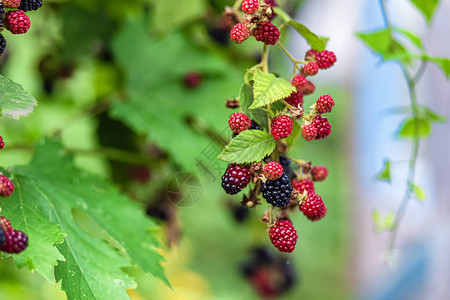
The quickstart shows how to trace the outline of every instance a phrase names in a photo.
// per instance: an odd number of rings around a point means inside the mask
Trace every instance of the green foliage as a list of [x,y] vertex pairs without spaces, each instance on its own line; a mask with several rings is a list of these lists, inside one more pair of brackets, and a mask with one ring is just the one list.
[[380,215],[379,211],[375,210],[372,213],[372,219],[375,225],[375,230],[378,234],[379,233],[383,231],[392,229],[395,225],[394,213],[389,213],[386,217],[382,218]]
[[299,123],[297,121],[293,120],[293,129],[290,135],[286,138],[286,142],[291,146],[297,141],[298,141],[298,137],[301,132],[301,127]]
[[328,38],[320,37],[315,34],[309,29],[304,25],[294,20],[282,9],[278,7],[273,7],[273,11],[281,17],[284,22],[296,30],[307,42],[312,48],[318,51],[321,51],[325,49],[327,44]]
[[273,74],[264,72],[257,70],[253,77],[254,83],[253,90],[254,96],[254,100],[249,109],[254,109],[262,107],[287,97],[293,92],[295,91],[295,87],[294,87],[286,80],[282,78],[277,77]]
[[415,118],[411,117],[406,120],[402,125],[399,132],[398,136],[401,138],[411,139],[422,138],[428,137],[430,135],[432,128],[431,123],[428,119],[420,117]]
[[428,23],[432,21],[435,11],[438,5],[440,0],[410,0],[415,6],[424,16]]
[[[238,72],[221,56],[205,52],[194,46],[186,36],[178,32],[159,40],[149,35],[146,30],[144,20],[140,19],[127,22],[119,33],[113,44],[114,52],[118,62],[125,69],[127,97],[126,101],[115,103],[110,112],[111,116],[123,121],[138,133],[146,135],[150,141],[154,141],[161,148],[169,153],[174,162],[185,170],[198,173],[195,158],[211,142],[205,131],[210,131],[215,134],[220,134],[225,128],[229,113],[224,105],[226,97],[233,98],[241,83],[242,74]],[[201,73],[204,79],[200,87],[193,90],[187,89],[183,84],[183,76],[190,71],[195,71]]]
[[328,39],[329,38],[319,37],[310,30],[304,25],[294,20],[291,20],[287,23],[296,30],[299,34],[303,36],[309,45],[314,49],[318,51],[321,51],[325,49],[327,44]]
[[396,28],[395,31],[407,37],[415,46],[421,50],[424,50],[424,46],[422,41],[420,37],[417,35],[405,29],[400,28]]
[[[62,288],[66,291],[68,299],[129,299],[126,289],[133,288],[137,285],[121,268],[135,264],[167,283],[160,264],[162,257],[153,249],[160,246],[149,230],[157,226],[144,215],[142,208],[120,194],[118,190],[101,178],[77,169],[72,162],[72,157],[65,154],[61,144],[54,141],[46,141],[37,147],[34,158],[29,165],[12,167],[11,172],[16,189],[11,198],[2,201],[1,206],[3,215],[12,221],[13,226],[29,234],[29,248],[15,257],[16,264],[39,272],[47,278],[52,279],[52,267],[57,281],[62,280]],[[91,219],[95,226],[92,234],[74,215],[74,210]]]
[[249,109],[254,100],[253,95],[252,87],[246,84],[243,84],[240,91],[240,101],[239,101],[242,111],[246,114],[259,125],[261,129],[268,129],[268,118],[267,113],[260,108],[256,109]]
[[407,50],[401,43],[394,39],[390,30],[388,29],[384,29],[369,33],[357,33],[356,36],[374,51],[382,55],[383,59],[387,60],[392,59],[401,59],[408,60],[410,54]]
[[230,163],[250,163],[259,161],[268,155],[272,153],[275,148],[276,143],[271,134],[258,130],[247,130],[240,133],[239,135],[232,139],[219,156],[220,159]]
[[389,160],[386,160],[384,164],[385,164],[383,169],[380,173],[378,177],[379,180],[385,180],[389,182],[391,182],[391,175],[390,171],[391,163]]
[[1,75],[0,76],[0,117],[5,116],[10,118],[17,119],[22,116],[26,116],[33,112],[34,108],[37,104],[36,100],[24,90],[22,86],[14,82],[10,79]]
[[448,58],[429,57],[426,57],[424,58],[434,63],[443,71],[447,78],[448,80],[450,77],[450,59]]
[[426,196],[426,194],[424,190],[415,184],[411,183],[411,188],[414,194],[417,198],[421,202],[425,200]]

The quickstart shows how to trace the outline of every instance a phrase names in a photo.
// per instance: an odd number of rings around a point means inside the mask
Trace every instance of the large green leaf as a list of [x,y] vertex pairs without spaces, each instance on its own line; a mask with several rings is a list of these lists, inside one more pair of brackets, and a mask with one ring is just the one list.
[[[149,35],[145,28],[144,19],[126,22],[113,43],[113,49],[117,60],[123,69],[126,80],[125,88],[127,97],[125,101],[115,103],[110,112],[112,117],[122,120],[135,131],[146,136],[170,155],[172,161],[185,170],[195,173],[201,172],[198,166],[203,150],[211,146],[213,155],[206,157],[202,164],[217,163],[216,157],[223,148],[218,144],[212,145],[209,137],[223,134],[227,140],[231,134],[227,122],[231,111],[225,107],[225,98],[235,98],[241,82],[242,72],[236,70],[221,56],[204,52],[204,50],[196,48],[185,34],[178,32],[171,34],[168,38],[156,39]],[[203,81],[197,89],[188,89],[183,84],[183,77],[192,70],[203,74]]]
[[408,52],[408,50],[399,42],[394,39],[391,33],[388,29],[383,29],[378,31],[369,33],[356,33],[357,37],[361,40],[374,51],[382,55],[384,60],[393,59],[402,59],[409,62],[410,57],[415,55]]
[[327,44],[328,39],[323,37],[320,37],[315,34],[309,29],[304,25],[294,20],[291,20],[287,23],[296,30],[299,34],[303,36],[309,45],[314,49],[318,51],[321,51],[325,49]]
[[272,153],[276,145],[276,143],[271,134],[258,130],[247,130],[242,132],[237,136],[231,140],[231,142],[227,145],[218,158],[230,163],[250,163],[259,161],[268,155]]
[[271,73],[267,73],[257,70],[255,73],[253,78],[254,82],[253,90],[254,96],[254,100],[249,109],[254,109],[262,107],[287,97],[296,90],[287,80],[277,77]]
[[17,119],[22,116],[26,116],[33,112],[34,108],[37,104],[36,100],[24,90],[22,86],[14,82],[8,78],[0,75],[0,117],[4,116],[12,118]]
[[[80,170],[73,165],[71,156],[66,155],[61,144],[54,141],[47,141],[37,147],[34,158],[28,166],[19,166],[10,168],[16,189],[11,198],[3,201],[2,206],[4,215],[13,221],[13,225],[27,233],[30,238],[30,248],[15,257],[19,266],[25,265],[40,272],[49,278],[49,269],[58,262],[55,271],[56,281],[62,280],[62,287],[69,299],[129,299],[126,289],[133,288],[137,285],[121,268],[135,264],[167,283],[160,263],[163,259],[155,250],[159,245],[156,238],[148,231],[157,227],[144,213],[143,209],[121,194],[118,189],[98,177]],[[80,227],[74,216],[74,211],[78,211],[90,219],[99,228],[93,236]],[[53,247],[53,244],[62,242],[63,230],[67,235],[63,243]]]
[[424,16],[428,23],[432,21],[434,13],[439,3],[439,0],[410,0],[416,7]]

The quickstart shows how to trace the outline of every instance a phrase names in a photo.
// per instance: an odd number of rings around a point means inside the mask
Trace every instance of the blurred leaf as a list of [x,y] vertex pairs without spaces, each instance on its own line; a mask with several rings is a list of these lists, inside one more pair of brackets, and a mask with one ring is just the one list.
[[289,15],[289,14],[279,7],[272,7],[273,12],[280,16],[283,21],[287,23],[291,21],[292,19]]
[[400,59],[408,63],[414,54],[410,53],[403,45],[394,39],[388,29],[383,29],[378,31],[369,33],[356,33],[357,37],[361,40],[374,51],[382,55],[383,59],[387,60],[390,59]]
[[328,38],[320,37],[315,34],[311,31],[304,25],[294,20],[291,20],[287,23],[296,30],[299,34],[303,36],[309,45],[314,49],[318,51],[321,51],[325,49],[327,44]]
[[381,233],[382,231],[389,230],[393,228],[395,224],[394,221],[394,215],[392,212],[388,214],[385,218],[382,219],[378,210],[374,210],[372,213],[372,219],[375,225],[375,230],[377,233]]
[[424,47],[421,38],[415,34],[405,29],[399,28],[397,28],[394,30],[402,34],[408,38],[413,44],[421,50],[424,50]]
[[[143,19],[126,22],[113,43],[113,49],[119,65],[123,68],[126,80],[125,89],[128,97],[125,101],[114,103],[110,112],[111,117],[122,120],[136,132],[145,135],[162,149],[170,154],[172,160],[180,167],[191,172],[199,172],[197,157],[211,144],[210,135],[219,135],[223,132],[228,133],[227,126],[229,111],[225,106],[225,99],[237,97],[235,93],[241,84],[242,73],[237,71],[225,58],[197,48],[187,36],[178,32],[162,39],[156,39],[147,33]],[[187,89],[183,83],[184,76],[191,71],[199,72],[203,78],[201,85],[195,89]],[[216,158],[222,149],[218,144],[206,163],[217,162]]]
[[425,59],[427,59],[434,63],[444,72],[447,79],[450,78],[450,59],[448,58],[426,57],[428,58]]
[[268,117],[266,112],[261,109],[249,109],[254,100],[252,88],[246,84],[243,84],[240,91],[240,104],[242,111],[246,114],[259,125],[261,129],[268,130]]
[[391,182],[391,176],[390,171],[391,163],[388,159],[387,161],[386,159],[384,168],[381,172],[378,177],[378,179],[383,180],[387,180],[385,181]]
[[287,97],[296,89],[285,79],[276,77],[273,73],[267,73],[257,70],[255,73],[253,78],[254,82],[253,90],[254,96],[254,101],[250,107],[250,109],[254,109],[265,106]]
[[8,78],[0,75],[0,117],[5,116],[10,118],[17,119],[22,116],[26,116],[33,112],[34,108],[37,104],[36,100],[24,90],[22,86],[14,82]]
[[425,200],[426,196],[426,194],[424,190],[418,186],[412,183],[411,184],[411,188],[415,195],[418,199],[421,202]]
[[[2,203],[2,214],[13,221],[13,225],[30,235],[30,249],[14,256],[20,266],[24,261],[27,267],[42,272],[48,278],[48,271],[58,260],[58,264],[55,268],[56,281],[62,280],[62,289],[67,292],[68,299],[129,299],[126,289],[133,288],[137,285],[121,268],[134,263],[146,271],[168,283],[159,264],[163,259],[154,248],[160,246],[155,237],[148,231],[157,225],[144,215],[142,208],[125,197],[115,188],[100,178],[75,168],[71,157],[64,154],[64,149],[60,143],[53,141],[46,141],[37,147],[34,158],[28,166],[18,166],[11,169],[17,189],[11,198]],[[110,246],[101,239],[88,234],[79,227],[72,214],[73,209],[78,209],[94,220],[103,231]],[[64,259],[57,252],[54,244],[62,241],[63,229],[68,234],[63,243],[56,246]],[[117,244],[119,251],[110,245]]]
[[428,23],[432,21],[434,13],[438,4],[439,4],[439,0],[410,0],[416,7],[424,16]]
[[174,31],[179,27],[191,21],[203,16],[206,10],[206,5],[205,0],[177,1],[179,0],[166,0],[162,1],[155,1],[154,9],[152,10],[153,14],[150,30],[155,30],[163,34],[167,34],[170,31]]
[[291,146],[296,142],[298,141],[297,138],[301,132],[301,128],[297,121],[293,120],[293,129],[290,135],[286,138],[286,142]]
[[438,122],[443,123],[447,121],[447,118],[434,112],[430,109],[424,106],[418,106],[417,108],[422,115],[430,121],[433,122]]
[[258,130],[245,130],[231,140],[231,142],[227,145],[218,158],[230,163],[247,163],[256,162],[261,160],[268,155],[272,153],[276,145],[276,143],[271,134]]
[[421,117],[415,118],[414,117],[407,119],[402,125],[399,133],[399,137],[402,138],[411,139],[415,139],[416,137],[420,138],[424,138],[429,136],[431,132],[432,128],[430,121],[428,119]]

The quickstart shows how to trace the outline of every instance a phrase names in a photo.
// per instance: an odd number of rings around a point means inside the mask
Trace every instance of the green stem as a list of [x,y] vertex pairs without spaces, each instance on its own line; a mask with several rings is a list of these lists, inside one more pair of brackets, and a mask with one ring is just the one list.
[[268,73],[269,72],[268,61],[269,54],[268,45],[265,44],[263,48],[262,60],[261,63],[263,71],[264,72]]
[[300,66],[299,68],[296,61],[292,55],[279,40],[277,43],[277,44],[282,51],[284,52],[294,65],[294,68],[298,69],[300,72],[301,70]]
[[[387,248],[388,254],[393,252],[397,238],[400,225],[404,217],[409,202],[413,193],[413,186],[416,170],[417,160],[419,152],[420,141],[418,120],[419,114],[417,107],[416,80],[418,80],[424,71],[425,65],[422,59],[422,64],[417,73],[414,77],[408,72],[407,67],[402,61],[400,61],[402,70],[406,79],[410,96],[410,104],[413,112],[414,124],[414,136],[412,148],[412,153],[409,165],[407,180],[407,184],[405,192],[401,202],[395,214],[393,226],[390,231],[390,234],[388,239]],[[393,39],[393,33],[392,24],[390,20],[386,5],[386,0],[379,0],[382,13],[386,26],[390,33],[392,41]]]

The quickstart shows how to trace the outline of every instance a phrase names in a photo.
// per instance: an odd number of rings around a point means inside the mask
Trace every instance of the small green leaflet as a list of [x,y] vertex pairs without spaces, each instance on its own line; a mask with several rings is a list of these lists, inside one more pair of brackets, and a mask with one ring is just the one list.
[[432,21],[434,13],[439,3],[439,0],[410,0],[414,5],[424,16],[428,23]]
[[382,219],[378,210],[374,210],[372,213],[372,219],[375,225],[375,230],[377,233],[381,233],[383,231],[392,229],[395,225],[394,220],[394,215],[391,211],[385,218]]
[[22,116],[26,116],[33,112],[34,108],[37,104],[36,100],[24,90],[22,86],[14,82],[8,78],[0,75],[0,117],[5,116],[14,119],[18,119]]
[[315,34],[304,25],[294,20],[291,20],[287,23],[296,30],[299,34],[303,36],[309,45],[314,49],[318,51],[321,51],[325,49],[328,41],[328,38],[320,37]]
[[417,118],[411,117],[404,122],[401,127],[400,131],[398,135],[400,138],[411,139],[420,138],[424,138],[428,137],[431,133],[432,128],[431,123],[427,118],[419,117]]
[[237,136],[231,140],[231,142],[227,145],[218,158],[230,163],[250,163],[259,161],[268,155],[272,153],[276,145],[276,143],[271,134],[258,130],[247,130],[242,132]]
[[424,50],[424,47],[421,38],[415,34],[405,29],[401,28],[396,28],[395,31],[407,37],[415,46],[421,50]]
[[386,159],[384,168],[381,172],[378,177],[378,179],[383,180],[387,180],[385,181],[391,182],[391,176],[390,171],[391,163],[388,159],[387,161]]
[[260,108],[256,109],[249,109],[254,100],[253,95],[252,88],[246,84],[242,84],[240,91],[240,99],[239,101],[242,112],[246,114],[254,121],[259,125],[261,129],[268,129],[268,118],[267,113]]
[[411,188],[414,194],[417,198],[419,201],[423,202],[425,200],[426,196],[426,194],[424,190],[418,186],[412,183],[410,184]]
[[448,58],[429,57],[424,58],[436,64],[444,73],[447,79],[449,79],[450,77],[450,59]]
[[357,33],[356,36],[375,52],[381,54],[385,60],[392,59],[402,59],[405,61],[409,61],[413,54],[409,52],[402,44],[394,39],[388,29],[384,29],[369,33]]
[[254,100],[249,109],[254,109],[262,107],[287,97],[293,92],[295,91],[295,87],[294,87],[285,79],[276,77],[273,73],[267,73],[257,70],[254,75],[254,87],[253,85]]

